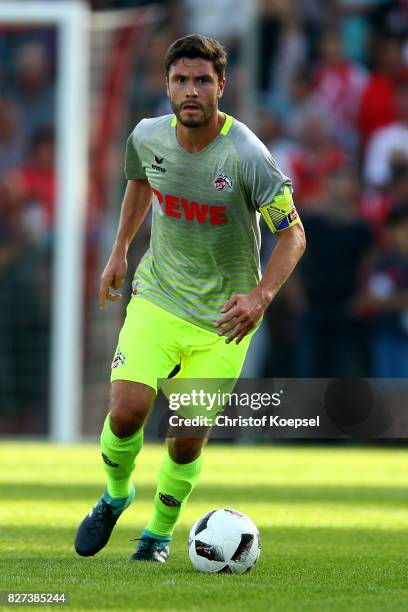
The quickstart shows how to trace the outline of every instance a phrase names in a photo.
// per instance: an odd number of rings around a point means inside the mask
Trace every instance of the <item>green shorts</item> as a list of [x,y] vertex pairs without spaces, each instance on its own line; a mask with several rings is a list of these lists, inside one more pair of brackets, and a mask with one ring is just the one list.
[[180,368],[174,379],[230,379],[235,381],[240,375],[251,338],[251,334],[245,337],[238,346],[234,341],[226,345],[225,338],[185,321],[142,298],[133,295],[129,303],[125,321],[119,335],[118,344],[112,364],[111,381],[122,380],[142,383],[150,387],[157,393],[159,379],[166,379],[178,364]]

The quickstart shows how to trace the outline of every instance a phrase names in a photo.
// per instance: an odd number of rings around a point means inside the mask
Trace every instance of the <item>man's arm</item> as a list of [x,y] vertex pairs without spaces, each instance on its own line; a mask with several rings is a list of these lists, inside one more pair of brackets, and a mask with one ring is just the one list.
[[300,221],[295,225],[277,233],[278,240],[271,254],[263,277],[256,288],[248,294],[242,295],[234,295],[227,301],[222,310],[226,314],[216,322],[215,326],[220,328],[219,335],[224,335],[232,331],[226,340],[226,344],[235,339],[237,344],[253,329],[281,287],[290,275],[303,254],[306,246],[306,241],[303,226]]
[[112,301],[116,301],[122,298],[120,294],[112,293],[110,289],[117,290],[122,286],[127,272],[127,255],[128,249],[136,233],[140,227],[146,215],[151,203],[152,194],[150,185],[147,180],[129,180],[126,189],[122,205],[118,229],[116,239],[108,262],[101,276],[99,296],[99,302],[100,308],[104,308],[106,299]]

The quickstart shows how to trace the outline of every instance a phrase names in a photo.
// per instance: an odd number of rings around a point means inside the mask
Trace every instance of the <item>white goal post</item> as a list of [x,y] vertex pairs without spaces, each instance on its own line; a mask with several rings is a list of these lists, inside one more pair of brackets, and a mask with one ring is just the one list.
[[56,150],[57,186],[57,205],[52,280],[50,374],[50,438],[56,441],[72,442],[80,436],[82,381],[82,339],[84,220],[87,194],[88,134],[87,121],[89,86],[89,10],[86,4],[80,1],[40,1],[32,2],[23,0],[18,2],[0,2],[0,24],[47,26],[57,27],[58,38]]

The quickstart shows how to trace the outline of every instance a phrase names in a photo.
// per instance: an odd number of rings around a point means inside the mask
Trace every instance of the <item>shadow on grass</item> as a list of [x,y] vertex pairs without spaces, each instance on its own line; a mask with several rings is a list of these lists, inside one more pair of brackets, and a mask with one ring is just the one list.
[[[43,525],[36,527],[15,527],[2,531],[3,545],[1,555],[3,566],[0,579],[0,590],[66,590],[75,609],[211,610],[246,610],[256,606],[257,610],[290,610],[294,601],[298,601],[297,610],[345,610],[350,608],[343,599],[351,598],[351,602],[371,602],[371,607],[354,607],[353,610],[405,610],[408,587],[406,581],[408,566],[406,551],[408,547],[408,531],[350,528],[265,528],[261,530],[262,544],[261,558],[254,571],[244,576],[215,576],[198,574],[192,567],[187,556],[187,529],[178,528],[171,546],[171,556],[166,564],[143,564],[128,562],[134,545],[128,540],[134,535],[129,529],[118,526],[106,548],[95,557],[79,558],[73,550],[74,529]],[[17,550],[13,550],[13,543],[24,544]],[[380,603],[373,605],[378,597],[382,598]]]
[[[29,590],[46,589],[91,593],[93,589],[109,596],[115,590],[120,596],[138,587],[152,594],[157,589],[165,589],[171,597],[175,594],[171,587],[176,585],[182,597],[179,604],[183,610],[182,600],[186,596],[195,597],[205,585],[205,596],[217,595],[217,588],[236,588],[240,583],[244,589],[255,588],[256,599],[262,595],[270,596],[271,590],[284,592],[287,588],[294,594],[306,593],[308,589],[322,595],[329,590],[350,590],[360,594],[366,591],[369,585],[371,591],[379,590],[390,593],[394,590],[408,594],[406,579],[408,564],[406,553],[408,542],[408,532],[349,528],[265,528],[261,530],[262,544],[261,559],[254,571],[247,576],[228,579],[198,574],[192,567],[187,554],[187,529],[178,529],[171,547],[171,555],[167,564],[139,564],[128,561],[135,545],[128,541],[133,534],[127,529],[117,528],[106,548],[95,557],[81,558],[75,554],[73,547],[74,529],[45,527],[16,527],[6,530],[6,546],[2,551],[3,569],[0,580],[0,590],[14,590],[18,584]],[[13,542],[24,542],[24,548],[14,551],[8,547]],[[104,607],[100,598],[99,606]]]
[[[302,503],[334,503],[342,505],[348,504],[375,505],[379,504],[383,507],[408,507],[408,490],[404,487],[368,486],[370,487],[345,485],[322,486],[310,485],[272,485],[266,486],[246,484],[241,486],[224,484],[220,486],[199,484],[193,493],[191,498],[196,502],[204,501],[209,504],[222,507],[226,505],[230,506],[245,499],[253,503],[262,502],[270,504],[292,502],[297,504]],[[8,484],[0,484],[0,499],[8,500],[71,501],[76,500],[93,502],[102,494],[103,486],[88,485],[31,483],[27,484]],[[155,493],[155,486],[142,486],[137,488],[137,498],[143,501],[152,500]]]
[[[405,564],[408,568],[408,558],[406,554],[408,547],[408,530],[380,530],[376,528],[334,527],[271,527],[261,528],[262,551],[268,556],[283,558],[308,554],[321,557],[337,557],[349,554],[366,553],[372,557],[382,551],[391,556],[399,551],[404,554]],[[136,523],[134,528],[124,527],[117,525],[107,546],[95,557],[83,558],[76,555],[73,546],[76,528],[41,525],[35,526],[14,526],[3,528],[1,542],[1,552],[3,563],[7,558],[17,562],[32,559],[45,564],[52,560],[58,560],[62,563],[76,561],[81,564],[88,563],[95,564],[128,560],[126,555],[131,555],[136,544],[133,540],[143,526]],[[171,546],[173,556],[187,556],[188,529],[179,526]]]

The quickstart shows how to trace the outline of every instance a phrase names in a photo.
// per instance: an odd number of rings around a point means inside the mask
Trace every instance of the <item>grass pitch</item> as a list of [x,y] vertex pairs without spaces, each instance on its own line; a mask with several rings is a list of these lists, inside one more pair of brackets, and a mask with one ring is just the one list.
[[[69,447],[27,443],[2,443],[0,450],[1,523],[0,528],[0,591],[66,591],[69,595],[68,610],[148,610],[261,611],[265,610],[300,611],[407,611],[408,604],[408,450],[338,448],[211,446],[207,447],[202,478],[192,495],[172,542],[170,560],[164,565],[130,563],[127,559],[135,545],[130,540],[138,536],[150,514],[156,474],[163,452],[163,447],[145,446],[139,458],[135,476],[137,499],[121,518],[107,547],[94,558],[80,558],[75,555],[72,544],[76,526],[103,490],[103,477],[96,444]],[[243,576],[198,574],[190,565],[186,545],[189,528],[199,515],[219,507],[235,507],[250,516],[260,528],[263,546],[260,560],[252,573]]]

